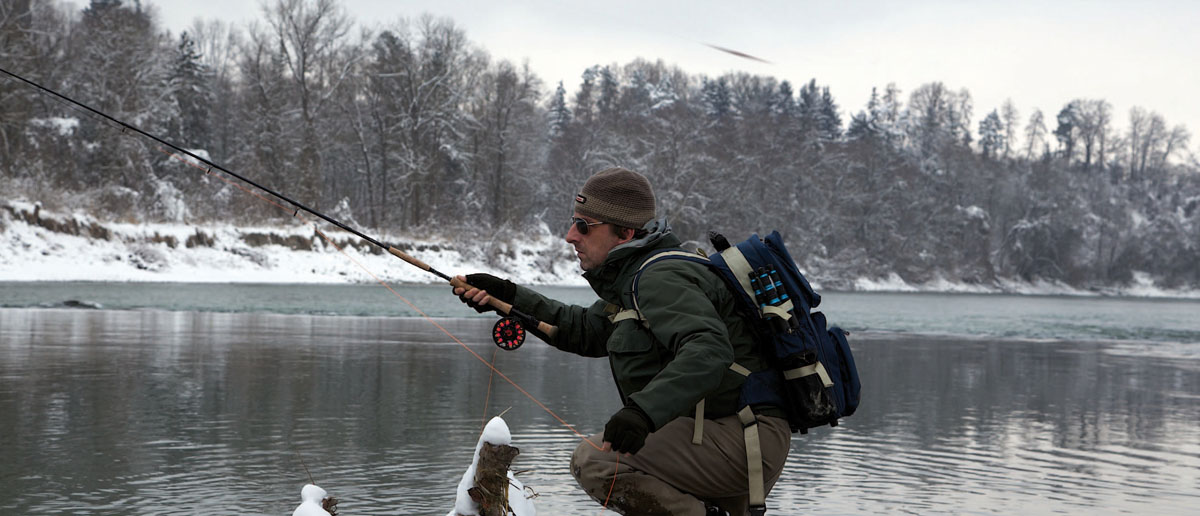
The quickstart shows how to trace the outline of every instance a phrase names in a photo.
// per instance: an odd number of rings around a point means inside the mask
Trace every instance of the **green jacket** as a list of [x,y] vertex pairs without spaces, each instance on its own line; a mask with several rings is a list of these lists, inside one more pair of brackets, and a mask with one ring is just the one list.
[[[705,399],[705,418],[717,418],[735,414],[744,377],[728,368],[734,361],[754,372],[765,368],[743,318],[736,313],[734,298],[720,278],[703,265],[683,260],[667,260],[649,265],[640,279],[638,305],[649,329],[633,318],[611,324],[609,304],[632,309],[632,281],[643,261],[656,251],[679,248],[680,240],[659,220],[660,231],[614,248],[599,268],[583,274],[601,300],[588,307],[566,305],[519,286],[513,306],[559,328],[550,345],[587,357],[607,356],[624,405],[634,401],[652,420],[655,431],[678,416],[692,415],[698,401]],[[767,410],[770,415],[782,415],[778,410]]]

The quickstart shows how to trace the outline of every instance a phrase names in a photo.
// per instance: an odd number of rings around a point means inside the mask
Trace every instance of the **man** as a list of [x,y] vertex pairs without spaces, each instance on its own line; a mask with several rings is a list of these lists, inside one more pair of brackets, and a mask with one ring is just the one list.
[[[776,482],[790,448],[790,430],[779,407],[754,405],[739,418],[739,395],[746,372],[766,369],[745,321],[737,314],[733,297],[720,278],[703,265],[683,260],[665,260],[646,267],[639,281],[636,309],[632,295],[632,281],[647,258],[666,250],[678,250],[680,242],[663,219],[656,219],[654,192],[644,176],[626,169],[610,168],[592,175],[575,198],[575,211],[565,239],[574,248],[585,277],[601,300],[588,307],[566,305],[494,276],[476,273],[461,279],[477,288],[453,291],[481,312],[491,296],[559,329],[549,343],[557,348],[588,357],[607,356],[624,406],[610,417],[601,436],[593,436],[574,450],[570,471],[587,493],[620,514],[640,515],[748,514],[753,472],[758,474],[763,495]],[[747,429],[756,427],[758,444],[749,457],[761,452],[762,473],[748,469]]]

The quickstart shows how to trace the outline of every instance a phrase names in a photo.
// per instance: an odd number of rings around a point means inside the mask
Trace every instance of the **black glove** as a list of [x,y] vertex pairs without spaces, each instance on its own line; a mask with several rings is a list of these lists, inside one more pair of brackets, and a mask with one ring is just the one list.
[[644,446],[645,440],[653,425],[649,417],[636,405],[630,404],[615,413],[604,427],[603,441],[611,443],[612,450],[622,453],[634,454]]
[[[512,304],[516,294],[516,285],[510,281],[483,273],[465,275],[466,282],[473,287],[486,291],[488,295],[495,299]],[[479,305],[472,300],[460,295],[460,300],[480,313],[496,310],[490,305]]]

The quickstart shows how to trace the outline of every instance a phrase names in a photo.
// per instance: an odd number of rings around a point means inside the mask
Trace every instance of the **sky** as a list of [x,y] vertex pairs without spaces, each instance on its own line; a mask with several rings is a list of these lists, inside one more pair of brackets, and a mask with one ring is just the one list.
[[[1163,115],[1169,126],[1184,125],[1195,135],[1188,147],[1200,155],[1200,101],[1195,97],[1200,81],[1200,3],[1194,0],[1095,0],[975,2],[942,0],[813,2],[797,1],[722,2],[701,0],[571,2],[546,0],[342,0],[343,7],[363,27],[381,27],[425,13],[452,19],[471,40],[494,58],[528,63],[550,92],[561,79],[572,94],[584,69],[592,65],[625,64],[637,58],[663,61],[691,73],[717,76],[727,72],[743,72],[789,80],[795,85],[813,80],[830,89],[846,121],[865,106],[872,90],[894,82],[905,96],[920,85],[939,80],[952,90],[969,89],[974,101],[973,132],[985,115],[1011,98],[1024,125],[1035,108],[1043,111],[1051,131],[1058,111],[1073,98],[1104,99],[1112,103],[1115,126],[1125,128],[1130,108],[1137,106]],[[244,0],[142,0],[157,7],[163,25],[177,34],[198,18],[240,23],[264,19],[260,2]],[[764,63],[722,52],[705,45],[732,49],[769,61]]]

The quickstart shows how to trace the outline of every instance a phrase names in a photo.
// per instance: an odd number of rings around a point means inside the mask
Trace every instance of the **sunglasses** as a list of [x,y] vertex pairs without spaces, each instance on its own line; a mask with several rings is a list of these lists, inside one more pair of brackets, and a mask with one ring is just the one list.
[[571,217],[571,223],[580,234],[584,235],[588,234],[590,227],[605,224],[605,222],[589,222],[582,218],[576,217]]

